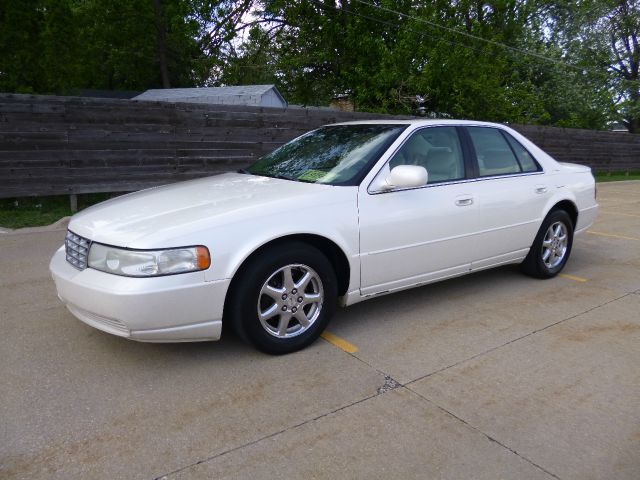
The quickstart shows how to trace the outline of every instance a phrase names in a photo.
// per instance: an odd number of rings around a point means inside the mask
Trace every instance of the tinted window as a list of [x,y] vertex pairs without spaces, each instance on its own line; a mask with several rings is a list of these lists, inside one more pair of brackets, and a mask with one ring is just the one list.
[[425,167],[428,173],[428,184],[461,179],[465,176],[463,155],[460,142],[455,127],[430,127],[418,131],[411,136],[389,162],[390,169],[400,165],[416,165]]
[[312,183],[320,183],[336,185],[357,185],[372,165],[408,125],[404,124],[360,124],[358,125],[337,125],[323,127],[295,139],[260,159],[246,170],[251,174]]
[[480,176],[489,176],[515,173],[519,173],[522,171],[518,162],[512,150],[504,137],[499,130],[491,128],[479,127],[468,127],[467,129],[471,137],[477,157]]
[[512,149],[515,153],[520,164],[524,172],[533,172],[539,170],[539,166],[526,149],[517,141],[513,137],[507,133],[503,131],[502,133],[509,143]]

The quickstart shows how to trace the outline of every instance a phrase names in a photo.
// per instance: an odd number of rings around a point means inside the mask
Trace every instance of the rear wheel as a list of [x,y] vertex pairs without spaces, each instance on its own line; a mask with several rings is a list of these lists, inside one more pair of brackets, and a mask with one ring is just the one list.
[[522,270],[529,275],[539,278],[550,278],[558,274],[564,267],[569,257],[571,251],[573,238],[573,224],[567,212],[563,210],[553,210],[544,220],[527,256],[521,265]]
[[300,242],[292,242],[277,246],[263,252],[242,270],[238,279],[234,283],[231,300],[228,306],[228,316],[239,335],[245,340],[264,352],[272,354],[286,354],[303,348],[315,341],[327,325],[335,309],[337,297],[337,287],[336,276],[328,259],[316,248]]

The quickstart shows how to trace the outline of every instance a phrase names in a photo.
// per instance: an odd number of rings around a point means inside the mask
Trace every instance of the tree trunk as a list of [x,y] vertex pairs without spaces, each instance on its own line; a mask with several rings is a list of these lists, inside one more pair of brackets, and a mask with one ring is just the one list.
[[629,95],[631,107],[627,113],[627,117],[625,123],[629,132],[636,134],[640,134],[640,89],[635,86],[640,80],[636,74],[631,85],[632,90]]
[[155,20],[157,35],[157,41],[158,55],[161,77],[163,88],[171,88],[167,58],[166,29],[166,24],[164,20],[162,11],[161,0],[153,0],[155,16]]

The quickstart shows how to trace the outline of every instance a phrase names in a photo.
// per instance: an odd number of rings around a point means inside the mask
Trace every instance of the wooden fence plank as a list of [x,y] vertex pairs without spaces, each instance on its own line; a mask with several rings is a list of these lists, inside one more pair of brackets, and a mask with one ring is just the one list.
[[[324,124],[367,119],[401,119],[405,117],[356,112],[342,112],[319,108],[291,108],[285,109],[242,106],[152,102],[112,99],[0,94],[0,197],[100,192],[128,191],[237,169],[249,165],[259,157],[298,135]],[[640,135],[527,125],[512,125],[559,161],[583,163],[601,171],[640,170]]]

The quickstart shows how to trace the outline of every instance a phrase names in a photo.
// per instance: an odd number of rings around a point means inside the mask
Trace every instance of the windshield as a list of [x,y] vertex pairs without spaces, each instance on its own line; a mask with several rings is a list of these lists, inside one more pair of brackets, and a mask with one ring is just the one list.
[[371,166],[408,125],[402,124],[359,124],[326,126],[303,135],[280,147],[271,153],[261,158],[246,171],[251,174],[314,183],[337,185],[358,185]]

